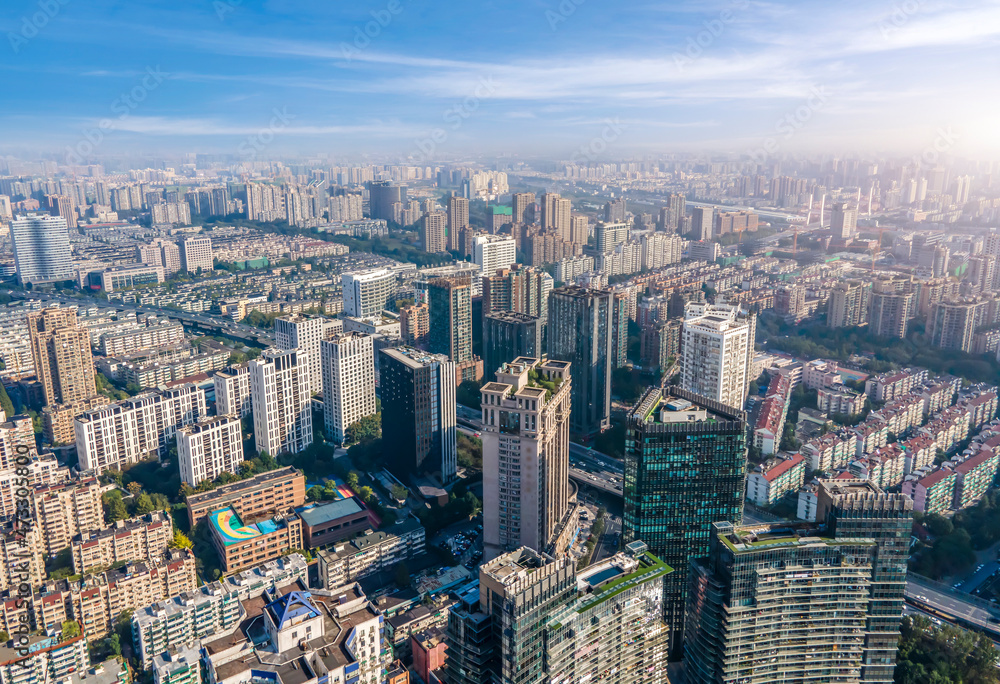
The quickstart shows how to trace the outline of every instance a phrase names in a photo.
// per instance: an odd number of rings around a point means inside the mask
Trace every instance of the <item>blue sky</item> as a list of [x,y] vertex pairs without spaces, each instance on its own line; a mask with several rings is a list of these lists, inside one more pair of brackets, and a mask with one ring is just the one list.
[[284,154],[323,154],[337,160],[389,153],[419,161],[439,161],[480,154],[605,158],[669,150],[735,152],[918,153],[945,136],[955,153],[989,157],[1000,150],[1000,128],[995,124],[1000,97],[1000,1],[936,2],[931,0],[655,2],[612,3],[605,0],[434,2],[411,0],[178,0],[170,2],[130,2],[106,0],[5,0],[0,15],[0,66],[5,100],[0,108],[0,152],[90,150],[84,140],[95,141],[93,153],[212,151],[264,158]]

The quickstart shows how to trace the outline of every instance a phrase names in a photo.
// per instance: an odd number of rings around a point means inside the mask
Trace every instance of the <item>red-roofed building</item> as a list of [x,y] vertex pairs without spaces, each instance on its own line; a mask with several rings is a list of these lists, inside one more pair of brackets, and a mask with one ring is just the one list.
[[749,475],[747,483],[747,499],[759,506],[771,506],[789,492],[796,490],[803,485],[806,461],[804,456],[800,454],[794,454],[787,458],[773,459],[758,467]]
[[973,505],[982,497],[995,480],[1000,457],[989,450],[980,450],[980,451],[955,467],[956,480],[954,498],[954,508],[961,509]]
[[953,503],[956,479],[955,471],[945,468],[939,469],[919,479],[908,479],[903,483],[902,492],[913,499],[914,510],[926,513],[935,513],[942,514],[950,509]]

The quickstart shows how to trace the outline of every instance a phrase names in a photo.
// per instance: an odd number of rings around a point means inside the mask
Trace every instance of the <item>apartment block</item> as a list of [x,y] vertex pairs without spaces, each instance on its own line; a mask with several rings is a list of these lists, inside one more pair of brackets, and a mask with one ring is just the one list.
[[390,568],[396,564],[423,553],[425,548],[425,529],[415,518],[410,517],[392,527],[390,532],[380,531],[369,531],[362,536],[321,549],[317,553],[319,561],[319,576],[324,588],[332,592],[353,582]]
[[266,519],[259,519],[255,522],[247,522],[231,507],[211,512],[208,517],[213,544],[221,560],[224,571],[228,574],[252,567],[286,554],[290,550],[303,548],[302,520],[291,512]]
[[47,308],[37,312],[31,312],[26,316],[36,376],[43,388],[45,404],[64,404],[77,401],[84,401],[96,394],[95,373],[89,333],[77,323],[76,310],[67,308]]
[[775,504],[788,493],[796,491],[803,485],[805,473],[806,461],[805,457],[800,454],[794,454],[787,458],[771,459],[754,469],[747,478],[747,499],[758,506],[767,507]]
[[244,459],[244,453],[242,435],[242,422],[238,416],[229,414],[202,419],[195,423],[177,429],[177,451],[181,480],[192,487],[197,487],[202,481],[215,479],[225,472],[235,474]]
[[323,409],[326,437],[337,443],[344,443],[348,427],[364,418],[375,415],[376,409],[373,336],[358,332],[349,332],[321,342],[319,348],[324,386]]
[[259,358],[249,362],[254,428],[257,449],[274,456],[285,453],[298,453],[313,443],[309,354],[305,351],[268,349],[263,352]]
[[252,403],[250,387],[250,373],[248,363],[242,363],[218,372],[213,376],[217,413],[221,415],[235,415],[241,418],[251,415],[252,411]]
[[104,493],[114,488],[114,485],[103,485],[96,477],[86,476],[76,480],[64,481],[57,484],[45,484],[35,487],[33,494],[34,508],[36,512],[38,525],[41,530],[46,555],[53,556],[70,546],[74,537],[103,529],[105,525],[103,508],[101,498]]
[[182,268],[190,273],[196,273],[200,270],[204,273],[211,273],[214,269],[211,238],[205,237],[192,237],[180,241],[179,246]]
[[145,392],[127,400],[89,411],[78,417],[75,422],[75,432],[77,452],[82,470],[92,470],[98,475],[109,469],[121,469],[144,459],[165,455],[175,440],[177,429],[195,422],[206,414],[205,392],[191,383],[168,389]]
[[[37,526],[26,527],[16,524],[17,518],[9,517],[0,521],[0,592],[9,592],[15,596],[20,595],[19,587],[23,582],[32,587],[41,583],[46,575],[43,535],[42,530]],[[15,630],[7,628],[12,634]]]
[[155,511],[144,516],[118,521],[109,528],[83,533],[74,537],[71,546],[75,574],[89,574],[117,563],[160,559],[173,538],[172,523],[163,511]]
[[695,394],[741,409],[745,401],[754,346],[756,319],[754,314],[747,314],[737,307],[690,302],[685,307],[685,318],[682,332],[681,387]]
[[179,323],[168,321],[159,321],[145,327],[111,333],[103,333],[100,338],[100,348],[103,355],[108,356],[123,356],[145,350],[181,344],[185,340],[183,326]]
[[955,478],[955,491],[953,508],[962,509],[976,504],[994,483],[1000,462],[1000,456],[989,450],[985,449],[954,466]]
[[902,486],[902,492],[911,498],[913,502],[913,509],[927,514],[934,513],[943,514],[952,508],[955,496],[957,477],[955,472],[947,468],[940,468],[921,477],[913,476],[908,476]]

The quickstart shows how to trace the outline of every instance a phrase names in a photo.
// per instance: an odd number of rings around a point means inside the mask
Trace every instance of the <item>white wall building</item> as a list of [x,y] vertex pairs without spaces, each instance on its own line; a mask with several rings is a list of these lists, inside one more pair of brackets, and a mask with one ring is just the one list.
[[74,279],[73,265],[70,248],[67,223],[64,218],[38,214],[31,214],[25,217],[19,217],[12,222],[10,231],[12,240],[18,279],[21,284],[65,281]]
[[473,261],[480,266],[482,275],[494,275],[498,269],[506,269],[516,262],[516,242],[512,236],[498,235],[482,235],[474,237],[473,252]]
[[320,350],[323,380],[326,389],[324,393],[324,420],[327,437],[338,443],[344,443],[346,428],[362,418],[376,413],[373,337],[357,332],[349,332],[337,336],[332,340],[320,342]]
[[250,415],[252,411],[252,404],[250,386],[250,375],[248,363],[242,363],[220,371],[213,376],[217,414],[222,415],[232,414],[241,418]]
[[739,307],[691,302],[686,306],[682,334],[682,388],[733,407],[742,409],[745,401],[755,337],[755,316],[744,314]]
[[273,456],[283,453],[299,453],[313,442],[311,406],[311,393],[308,351],[268,349],[258,358],[249,362],[252,408],[256,444],[258,451],[264,451]]
[[387,269],[371,269],[357,272],[343,274],[341,280],[343,291],[343,299],[344,313],[348,316],[359,318],[369,317],[380,313],[386,306],[396,289],[396,276],[394,272]]
[[210,273],[214,268],[211,239],[207,237],[193,237],[183,240],[180,244],[180,253],[183,269],[195,274],[200,267],[204,273]]
[[319,349],[321,340],[325,339],[326,318],[319,316],[313,316],[298,314],[294,314],[277,318],[274,324],[276,347],[283,350],[300,349],[309,353],[310,388],[314,392],[321,392],[323,388]]
[[237,469],[244,459],[242,439],[241,421],[238,416],[229,414],[212,417],[181,428],[177,431],[177,448],[181,479],[192,487],[197,487],[200,482],[217,478],[223,472],[236,473]]

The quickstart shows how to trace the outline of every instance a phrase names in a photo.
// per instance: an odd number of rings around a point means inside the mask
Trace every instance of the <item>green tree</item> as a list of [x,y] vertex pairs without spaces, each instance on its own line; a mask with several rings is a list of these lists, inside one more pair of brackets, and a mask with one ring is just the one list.
[[371,487],[367,486],[362,486],[358,492],[359,497],[366,503],[368,503],[372,500],[374,496],[374,492]]
[[171,548],[182,549],[193,549],[193,542],[184,533],[179,530],[175,530],[173,538],[170,544]]
[[401,562],[395,565],[395,579],[396,583],[399,587],[404,589],[412,586],[412,577],[406,562]]
[[10,641],[10,636],[8,632],[6,631],[0,631],[0,644],[5,644]]
[[0,408],[6,415],[8,419],[16,414],[13,404],[5,388],[1,382],[0,384]]
[[105,493],[102,497],[102,501],[104,505],[105,519],[107,524],[111,525],[120,520],[125,520],[129,517],[128,512],[120,492],[116,490]]
[[143,493],[136,499],[135,511],[136,515],[145,515],[154,511],[156,508],[152,501],[151,497],[147,494]]
[[390,492],[393,498],[399,501],[405,501],[409,493],[406,487],[404,487],[398,484],[393,484],[391,488]]
[[364,417],[349,426],[345,431],[345,444],[355,444],[380,439],[382,435],[381,414],[377,413],[372,415]]
[[74,620],[67,620],[62,623],[61,628],[63,639],[72,639],[80,635],[80,625]]
[[348,473],[346,477],[346,483],[351,490],[358,493],[359,485],[359,479],[357,473],[353,472]]

